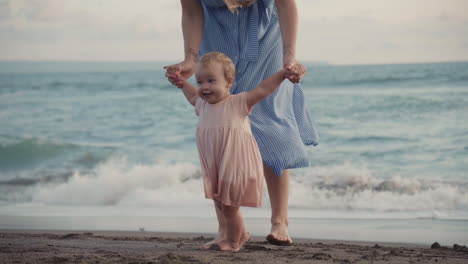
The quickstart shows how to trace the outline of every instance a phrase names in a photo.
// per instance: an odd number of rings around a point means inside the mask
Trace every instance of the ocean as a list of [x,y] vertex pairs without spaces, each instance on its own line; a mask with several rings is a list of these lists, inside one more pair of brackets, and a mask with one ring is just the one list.
[[[195,138],[197,118],[192,107],[177,88],[170,85],[164,77],[162,62],[0,62],[0,229],[132,230],[215,233],[217,229],[212,202],[204,198]],[[308,147],[309,167],[291,170],[290,209],[290,232],[293,237],[416,243],[429,244],[433,242],[468,244],[468,62],[444,63],[337,66],[306,64],[309,72],[302,83],[308,105],[319,133],[319,146]],[[265,236],[269,229],[269,201],[265,191],[264,207],[258,209],[242,208],[250,233]]]

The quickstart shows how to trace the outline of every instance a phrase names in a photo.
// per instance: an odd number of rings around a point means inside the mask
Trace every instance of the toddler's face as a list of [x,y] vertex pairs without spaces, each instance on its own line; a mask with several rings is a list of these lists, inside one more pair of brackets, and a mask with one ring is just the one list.
[[195,74],[199,90],[198,90],[200,98],[211,104],[215,104],[221,101],[225,98],[230,94],[229,90],[232,84],[232,81],[226,79],[225,77],[223,68],[221,63],[213,62],[207,65],[198,65]]

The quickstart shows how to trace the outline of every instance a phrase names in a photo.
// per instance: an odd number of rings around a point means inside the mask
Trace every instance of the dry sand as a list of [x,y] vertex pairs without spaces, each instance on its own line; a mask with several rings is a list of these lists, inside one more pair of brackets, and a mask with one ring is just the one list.
[[341,241],[295,240],[293,246],[287,247],[274,246],[265,242],[263,238],[255,237],[250,240],[240,252],[233,253],[199,249],[202,244],[212,239],[214,235],[198,234],[164,233],[142,232],[80,231],[43,231],[21,230],[0,230],[0,263],[162,263],[166,264],[175,263],[288,263],[437,263],[468,263],[468,251],[466,247],[460,246],[441,247],[433,249],[429,246],[406,244],[373,243]]

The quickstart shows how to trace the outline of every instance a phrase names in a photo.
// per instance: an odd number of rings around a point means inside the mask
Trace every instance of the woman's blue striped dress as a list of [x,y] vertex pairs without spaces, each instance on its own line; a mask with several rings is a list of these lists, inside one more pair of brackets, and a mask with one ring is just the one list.
[[[239,14],[234,14],[229,11],[222,0],[201,0],[204,14],[204,31],[200,49],[200,55],[214,51],[222,52],[232,59],[236,67],[236,79],[230,93],[235,94],[251,90],[270,75],[282,69],[282,40],[276,8],[274,0],[257,0],[252,6],[239,9]],[[278,175],[282,175],[283,169],[303,167],[310,165],[304,145],[318,145],[317,133],[305,104],[303,91],[300,84],[293,84],[286,79],[275,93],[254,106],[250,116],[252,131],[259,146],[263,161],[268,166]]]

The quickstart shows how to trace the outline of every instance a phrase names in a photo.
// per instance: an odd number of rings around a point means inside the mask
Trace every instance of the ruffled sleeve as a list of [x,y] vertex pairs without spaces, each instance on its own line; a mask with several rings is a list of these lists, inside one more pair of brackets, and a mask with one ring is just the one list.
[[234,100],[234,105],[239,111],[239,112],[242,116],[246,116],[251,114],[251,109],[249,110],[246,97],[247,93],[246,92],[242,92],[242,93],[234,95],[232,95]]

